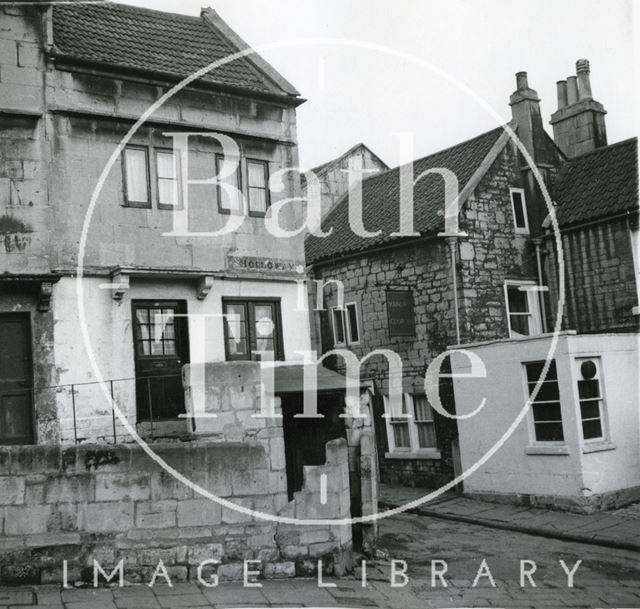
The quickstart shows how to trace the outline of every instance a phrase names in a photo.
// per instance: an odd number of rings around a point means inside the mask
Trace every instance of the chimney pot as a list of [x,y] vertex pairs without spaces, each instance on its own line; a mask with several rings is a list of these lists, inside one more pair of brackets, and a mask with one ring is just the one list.
[[567,79],[567,104],[570,105],[574,104],[578,101],[578,97],[577,78],[576,76],[569,76]]
[[567,104],[567,80],[561,80],[557,82],[557,91],[558,109],[564,108]]
[[590,67],[588,59],[579,59],[576,63],[576,68],[578,84],[578,92],[580,100],[592,98],[592,94],[590,80]]
[[526,71],[516,73],[517,90],[523,90],[528,89],[528,80]]

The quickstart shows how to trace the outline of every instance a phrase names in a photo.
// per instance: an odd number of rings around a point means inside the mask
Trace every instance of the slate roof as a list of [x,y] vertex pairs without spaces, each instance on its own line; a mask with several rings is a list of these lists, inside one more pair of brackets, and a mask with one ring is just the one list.
[[[53,4],[53,36],[56,54],[73,59],[88,61],[128,69],[139,70],[171,75],[181,79],[212,63],[240,50],[237,45],[212,24],[205,16],[193,17],[109,2],[102,4]],[[259,69],[249,57],[242,57],[215,69],[203,77],[203,81],[263,94],[291,95]]]
[[[366,229],[372,232],[383,230],[379,237],[363,238],[353,233],[349,225],[347,195],[341,199],[323,221],[323,230],[333,227],[333,232],[329,237],[321,238],[310,235],[305,242],[306,258],[308,263],[378,247],[398,239],[389,235],[399,230],[399,182],[400,168],[395,168],[363,180],[363,222]],[[504,132],[501,126],[474,138],[420,159],[413,163],[414,179],[427,169],[441,167],[451,170],[457,175],[460,191],[465,186]],[[437,233],[443,229],[444,190],[442,177],[431,174],[420,180],[414,187],[414,228],[422,235]]]
[[552,188],[553,200],[558,205],[556,212],[559,225],[563,227],[598,219],[638,209],[638,148],[637,137],[597,149],[574,158],[563,164]]

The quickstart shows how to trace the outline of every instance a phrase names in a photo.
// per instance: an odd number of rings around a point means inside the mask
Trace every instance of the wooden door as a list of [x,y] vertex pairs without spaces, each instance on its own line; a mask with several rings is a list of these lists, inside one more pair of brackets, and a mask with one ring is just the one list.
[[175,419],[181,414],[185,413],[184,393],[181,376],[182,366],[189,361],[188,327],[186,316],[186,304],[182,301],[141,301],[133,301],[133,331],[135,356],[136,394],[138,421]]
[[27,314],[0,314],[0,445],[25,445],[34,443],[33,409],[32,362],[30,319]]

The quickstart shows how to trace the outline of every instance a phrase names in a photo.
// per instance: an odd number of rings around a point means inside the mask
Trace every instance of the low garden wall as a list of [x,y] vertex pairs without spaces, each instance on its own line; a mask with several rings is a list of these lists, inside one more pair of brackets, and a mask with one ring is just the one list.
[[[69,582],[93,582],[94,560],[109,574],[122,559],[125,581],[149,583],[161,560],[172,581],[195,580],[199,575],[206,580],[216,573],[220,580],[242,579],[247,560],[251,571],[259,571],[261,577],[283,577],[314,574],[322,558],[324,572],[339,575],[349,569],[351,558],[351,526],[300,526],[280,524],[245,514],[202,497],[167,473],[137,445],[28,446],[0,447],[0,584],[62,582],[65,560]],[[290,503],[272,488],[273,472],[264,442],[223,442],[199,441],[153,444],[154,452],[179,472],[208,491],[249,509],[296,518],[346,518],[350,513],[348,450],[344,439],[327,443],[327,464],[305,468],[305,485]],[[327,502],[320,501],[320,478],[327,474]]]

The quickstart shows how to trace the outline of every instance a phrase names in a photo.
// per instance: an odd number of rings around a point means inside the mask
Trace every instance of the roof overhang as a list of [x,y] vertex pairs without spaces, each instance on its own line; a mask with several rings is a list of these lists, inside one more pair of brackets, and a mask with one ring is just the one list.
[[274,379],[275,394],[280,395],[296,393],[303,393],[310,390],[305,384],[305,370],[316,378],[316,387],[317,393],[345,393],[349,388],[359,390],[368,388],[368,384],[337,373],[324,367],[311,364],[287,364],[274,366]]

